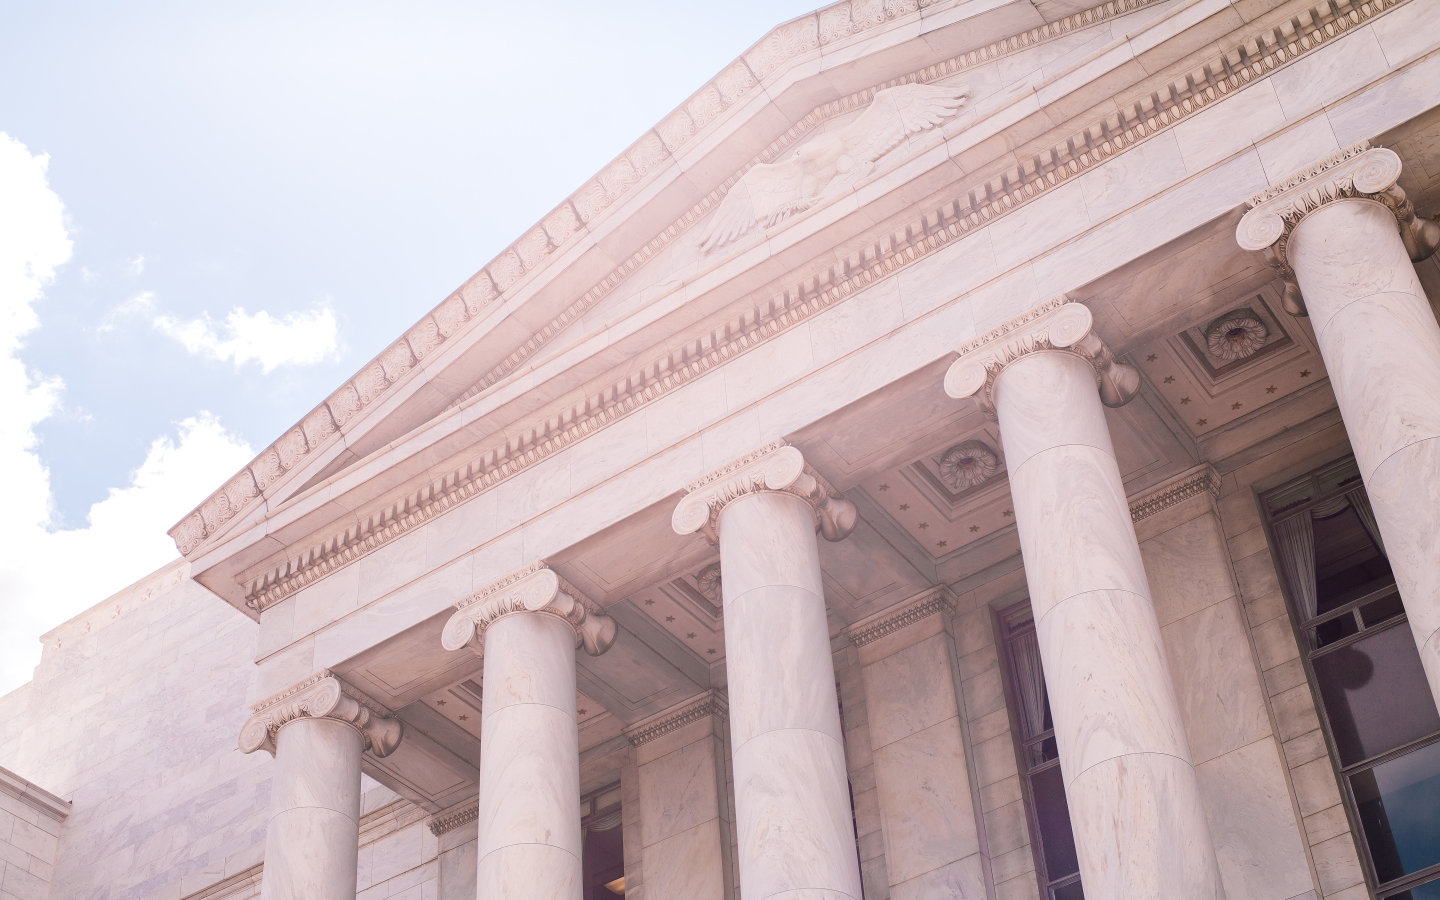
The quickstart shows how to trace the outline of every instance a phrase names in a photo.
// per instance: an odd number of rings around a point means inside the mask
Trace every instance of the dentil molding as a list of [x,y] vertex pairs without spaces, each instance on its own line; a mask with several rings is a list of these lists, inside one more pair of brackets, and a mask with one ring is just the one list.
[[1216,469],[1209,463],[1204,463],[1177,475],[1129,499],[1128,504],[1133,523],[1138,523],[1144,519],[1198,496],[1208,494],[1217,501],[1221,492],[1221,477]]
[[[498,446],[485,448],[442,477],[364,515],[359,523],[319,538],[312,546],[291,548],[289,557],[246,580],[245,604],[255,617],[269,606],[365,556],[443,512],[478,495],[736,357],[784,333],[858,291],[927,257],[952,241],[1003,217],[1136,145],[1165,132],[1253,82],[1264,78],[1409,0],[1343,0],[1336,6],[1317,6],[1291,23],[1254,32],[1232,50],[1219,53],[1151,99],[1159,105],[1122,110],[1085,125],[1063,142],[980,185],[966,183],[874,245],[813,275],[802,272],[772,299],[630,373],[605,390],[584,399]],[[245,471],[169,532],[185,556],[216,533],[206,522],[223,523],[259,492],[260,473],[249,479]],[[1130,11],[1139,0],[1117,0],[1013,39],[966,54],[955,71]],[[605,293],[597,287],[575,302],[504,361],[476,388],[486,389],[568,327]],[[829,110],[852,111],[886,86],[943,77],[953,68],[946,64],[872,88],[817,110],[770,147],[759,161],[773,160],[808,128],[829,117]],[[272,446],[283,469],[299,460],[285,446],[311,453],[318,444],[305,445],[308,424]],[[645,248],[646,255],[657,251],[700,219],[692,211]],[[464,288],[434,312],[434,320],[457,321],[445,309],[469,310]],[[718,189],[702,201],[707,211],[725,194]],[[606,276],[606,290],[634,269]],[[251,465],[268,464],[268,450]],[[324,403],[312,415],[325,418]]]
[[574,630],[577,648],[582,646],[590,656],[599,656],[609,649],[617,633],[616,623],[598,606],[541,561],[526,566],[455,603],[456,609],[442,631],[442,645],[448,652],[468,647],[483,655],[485,630],[496,620],[508,614],[526,612],[553,616],[567,622]]
[[805,462],[800,451],[777,438],[723,465],[686,486],[686,494],[672,514],[672,527],[679,535],[689,535],[701,530],[712,543],[719,543],[719,516],[727,504],[743,496],[763,491],[790,493],[806,501],[815,512],[818,531],[829,541],[839,541],[849,535],[857,521],[857,509]]
[[942,584],[931,588],[893,608],[864,619],[845,629],[845,634],[856,647],[864,646],[939,613],[954,614],[957,604],[948,586]]
[[1109,348],[1093,329],[1093,314],[1081,303],[1062,295],[1036,306],[996,328],[961,345],[956,359],[947,372],[944,382],[945,392],[954,399],[975,398],[989,419],[996,420],[993,391],[997,378],[1009,364],[1034,352],[1056,350],[1072,352],[1088,361],[1094,367],[1101,400],[1108,407],[1120,407],[1134,397],[1139,387],[1139,373],[1131,366],[1116,361]]
[[1293,174],[1247,200],[1248,210],[1237,227],[1237,241],[1243,249],[1264,252],[1268,261],[1287,284],[1282,303],[1287,312],[1300,317],[1307,314],[1293,268],[1287,258],[1288,244],[1296,226],[1310,213],[1336,201],[1354,199],[1375,201],[1387,207],[1396,217],[1399,233],[1413,262],[1427,259],[1440,245],[1440,225],[1418,217],[1404,190],[1397,183],[1402,168],[1399,156],[1388,148],[1373,148],[1364,140]]
[[281,727],[300,718],[332,718],[349,724],[361,734],[365,748],[379,757],[385,757],[397,748],[404,734],[401,722],[382,706],[339,679],[326,668],[251,706],[252,714],[240,731],[239,748],[246,754],[262,749],[275,756],[277,735]]
[[728,717],[728,706],[724,698],[716,692],[711,690],[641,721],[625,729],[624,733],[632,746],[639,746],[664,736],[693,723],[712,716],[722,719]]

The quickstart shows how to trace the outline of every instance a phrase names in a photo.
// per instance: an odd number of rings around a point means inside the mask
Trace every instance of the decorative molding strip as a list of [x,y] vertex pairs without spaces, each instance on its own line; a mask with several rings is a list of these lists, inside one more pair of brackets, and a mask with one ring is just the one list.
[[941,612],[953,613],[956,607],[955,599],[946,585],[938,585],[927,590],[894,608],[890,609],[850,626],[845,632],[851,643],[859,648]]
[[180,900],[251,900],[260,896],[264,863],[261,862],[185,896]]
[[857,520],[857,509],[805,462],[800,451],[780,439],[775,439],[726,463],[687,485],[686,494],[672,514],[672,527],[678,534],[689,535],[701,530],[711,543],[719,543],[718,529],[720,513],[732,501],[746,495],[763,491],[790,493],[806,501],[814,510],[818,529],[829,542],[843,540],[853,529]]
[[1101,399],[1106,406],[1119,407],[1134,397],[1139,387],[1139,373],[1132,366],[1117,362],[1108,347],[1093,329],[1093,315],[1085,305],[1062,295],[1042,303],[981,336],[961,344],[958,357],[948,369],[944,382],[945,392],[954,399],[975,398],[989,419],[997,420],[994,402],[994,385],[1001,372],[1014,361],[1042,350],[1063,350],[1073,352],[1094,366]]
[[1132,522],[1135,523],[1192,498],[1209,493],[1216,501],[1220,497],[1221,477],[1211,464],[1206,463],[1173,477],[1131,499],[1129,505]]
[[71,803],[38,786],[7,769],[0,767],[0,792],[16,799],[54,821],[61,822],[67,817],[71,809]]
[[467,824],[478,820],[478,799],[471,799],[439,813],[432,817],[428,823],[428,827],[436,837]]
[[617,625],[600,607],[563,579],[543,562],[539,561],[528,565],[460,600],[442,633],[442,645],[448,652],[470,647],[478,654],[483,654],[485,631],[494,621],[508,614],[527,612],[553,616],[566,622],[574,629],[577,648],[583,645],[588,655],[599,656],[609,649],[617,634]]
[[[831,43],[936,4],[891,0],[882,6],[857,0],[858,13],[847,0],[778,28],[687,101],[445,300],[292,429],[168,532],[186,556],[305,456],[319,447],[358,411],[378,397],[411,368],[491,306],[522,278],[583,232],[592,219],[659,168],[665,159],[702,131],[768,75],[756,75],[754,64],[771,75],[790,58],[815,49],[808,40],[780,39],[798,23],[814,20],[819,44]],[[639,250],[513,352],[451,405],[464,402],[500,380],[716,207],[753,166],[772,162],[819,124],[870,103],[877,92],[899,86],[933,81],[1156,3],[1161,0],[1112,0],[816,108]]]
[[566,447],[825,310],[838,301],[906,267],[1145,140],[1166,131],[1184,119],[1408,0],[1350,0],[1318,7],[1278,29],[1268,29],[1152,96],[1089,126],[1051,149],[919,216],[881,240],[781,290],[771,300],[633,372],[610,386],[562,409],[522,435],[485,450],[476,458],[275,566],[246,585],[246,605],[256,613],[363,556],[439,514],[491,488]]
[[1372,200],[1385,206],[1395,215],[1402,240],[1413,262],[1427,259],[1440,245],[1440,224],[1418,218],[1404,190],[1397,183],[1402,168],[1398,155],[1386,148],[1373,148],[1364,140],[1305,168],[1247,199],[1248,210],[1237,227],[1237,241],[1243,249],[1264,252],[1269,263],[1281,276],[1287,287],[1281,303],[1291,315],[1304,316],[1306,311],[1293,268],[1288,262],[1288,244],[1294,229],[1306,215],[1333,202],[1346,199]]
[[189,564],[183,560],[176,560],[155,575],[118,592],[87,611],[41,636],[40,640],[46,642],[55,637],[54,643],[48,643],[45,649],[51,652],[59,651],[66,645],[99,631],[118,619],[124,614],[150,602],[180,584],[189,573]]
[[632,746],[639,746],[657,739],[710,716],[725,719],[728,715],[728,705],[722,697],[712,690],[646,719],[623,731]]
[[299,718],[333,718],[351,725],[362,737],[365,748],[379,757],[387,756],[397,748],[403,736],[403,724],[384,707],[339,679],[327,669],[322,669],[252,706],[252,715],[240,730],[239,747],[246,754],[262,749],[274,756],[280,727]]

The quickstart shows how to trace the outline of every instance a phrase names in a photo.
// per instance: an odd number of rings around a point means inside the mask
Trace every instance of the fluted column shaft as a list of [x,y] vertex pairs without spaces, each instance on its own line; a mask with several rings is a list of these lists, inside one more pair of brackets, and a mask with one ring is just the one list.
[[993,395],[1000,426],[1018,528],[1085,893],[1094,898],[1220,898],[1224,893],[1180,712],[1099,393],[1095,366],[1076,352],[1040,349],[1007,364],[994,383]]
[[481,752],[479,782],[477,891],[479,900],[580,900],[582,893],[582,863],[574,629],[562,618],[537,612],[515,612],[492,621],[485,634]]
[[356,894],[360,804],[361,756],[365,749],[363,735],[349,724],[332,718],[300,717],[280,727],[275,738],[275,768],[272,784],[271,816],[267,826],[262,900],[353,900]]
[[719,536],[741,892],[749,900],[860,900],[860,878],[816,536],[816,515],[810,504],[795,494],[764,490],[730,501],[719,515]]
[[1440,526],[1440,330],[1398,229],[1396,213],[1373,199],[1346,199],[1328,203],[1302,217],[1289,238],[1288,263],[1293,267],[1383,539],[1433,695],[1440,703],[1440,553],[1435,552]]

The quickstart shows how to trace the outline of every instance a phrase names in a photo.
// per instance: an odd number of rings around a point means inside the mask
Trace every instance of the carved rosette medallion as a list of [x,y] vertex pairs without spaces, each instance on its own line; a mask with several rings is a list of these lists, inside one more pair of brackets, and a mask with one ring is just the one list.
[[946,373],[944,384],[946,392],[953,399],[975,398],[989,419],[996,420],[993,391],[996,380],[1009,364],[1032,353],[1053,350],[1072,352],[1087,360],[1094,367],[1101,400],[1108,407],[1120,407],[1134,397],[1139,388],[1139,374],[1132,366],[1116,361],[1108,347],[1093,329],[1093,315],[1085,305],[1062,295],[1037,306],[994,329],[961,345],[958,357]]
[[777,439],[723,465],[686,486],[687,493],[672,514],[672,526],[678,534],[685,535],[701,532],[713,543],[718,543],[719,517],[725,506],[732,501],[749,494],[765,491],[790,493],[806,501],[815,512],[817,530],[830,542],[842,540],[853,530],[857,520],[857,509],[805,462],[800,451]]
[[1267,343],[1268,329],[1261,321],[1250,316],[1238,315],[1228,317],[1213,324],[1206,332],[1207,350],[1216,359],[1228,362],[1248,358],[1256,354]]
[[332,718],[350,725],[360,733],[366,749],[378,757],[385,757],[397,748],[403,736],[403,725],[382,706],[341,681],[328,670],[320,670],[302,681],[253,705],[251,709],[253,714],[241,728],[238,747],[246,754],[262,749],[274,756],[279,731],[284,725],[302,718]]
[[563,579],[542,561],[522,568],[458,602],[442,633],[442,646],[449,652],[469,647],[483,656],[485,633],[490,624],[503,616],[518,613],[532,613],[552,616],[563,620],[574,629],[577,648],[583,646],[588,655],[597,656],[609,649],[616,636],[617,624],[600,607]]
[[722,576],[719,562],[710,565],[699,571],[695,577],[698,590],[703,596],[717,606],[722,604]]
[[1288,244],[1295,228],[1306,215],[1339,200],[1370,200],[1386,206],[1396,217],[1399,232],[1412,261],[1418,262],[1431,256],[1440,245],[1440,224],[1417,217],[1403,189],[1397,183],[1402,168],[1398,155],[1386,148],[1370,148],[1368,141],[1361,141],[1288,177],[1247,199],[1248,210],[1237,228],[1237,241],[1243,249],[1262,252],[1287,285],[1282,303],[1288,313],[1298,316],[1307,315],[1295,275],[1287,257]]
[[951,490],[957,493],[984,483],[994,475],[998,468],[998,459],[993,450],[980,441],[966,441],[947,450],[942,456],[939,463],[940,477]]

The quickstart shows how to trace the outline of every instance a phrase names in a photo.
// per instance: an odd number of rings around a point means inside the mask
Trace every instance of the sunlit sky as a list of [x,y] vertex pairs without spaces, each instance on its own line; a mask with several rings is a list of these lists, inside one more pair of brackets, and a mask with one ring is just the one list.
[[0,532],[0,695],[27,681],[39,657],[38,636],[175,557],[166,528],[412,323],[774,25],[814,8],[815,0],[706,4],[650,3],[31,3],[0,0],[0,464],[6,473]]

